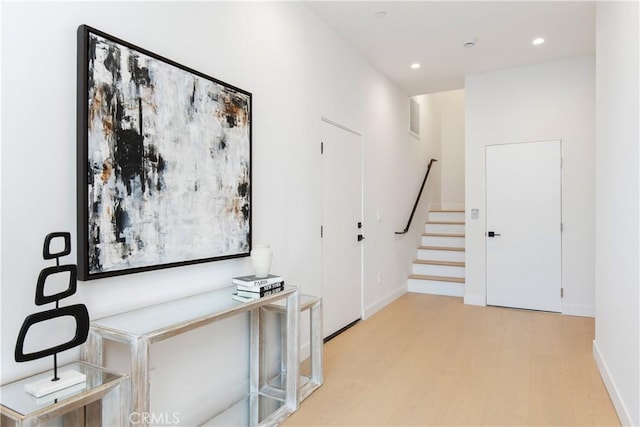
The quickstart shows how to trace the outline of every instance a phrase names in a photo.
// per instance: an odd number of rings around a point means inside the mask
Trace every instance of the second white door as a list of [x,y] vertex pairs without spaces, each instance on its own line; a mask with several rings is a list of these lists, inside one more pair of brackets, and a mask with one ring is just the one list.
[[557,312],[561,310],[561,141],[544,141],[539,142],[486,146],[486,205],[487,209],[486,228],[486,261],[487,305],[494,305]]
[[358,237],[362,230],[357,227],[362,218],[362,136],[323,120],[322,125],[322,140],[323,144],[322,167],[322,273],[323,337],[329,336],[362,317],[362,244]]

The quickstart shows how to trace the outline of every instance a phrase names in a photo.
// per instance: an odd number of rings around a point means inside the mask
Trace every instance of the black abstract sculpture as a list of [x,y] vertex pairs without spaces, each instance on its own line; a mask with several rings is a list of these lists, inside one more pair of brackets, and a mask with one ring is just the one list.
[[[43,269],[39,275],[36,288],[35,304],[39,306],[54,302],[56,308],[28,315],[23,323],[18,336],[15,351],[15,362],[22,362],[29,361],[52,355],[54,360],[54,375],[51,381],[58,381],[57,353],[73,348],[85,342],[88,336],[89,328],[89,316],[86,306],[82,304],[77,304],[59,308],[59,301],[74,294],[77,289],[77,269],[76,264],[60,265],[60,257],[69,255],[71,251],[71,237],[69,232],[55,232],[48,234],[45,238],[43,248],[43,256],[45,260],[56,258],[56,266]],[[76,334],[70,341],[38,351],[24,353],[24,342],[28,331],[34,324],[66,316],[72,316],[76,323]],[[46,282],[49,277],[61,273],[69,273],[68,287],[63,291],[49,295],[45,293]],[[51,241],[58,238],[64,239],[64,249],[58,252],[51,252]]]

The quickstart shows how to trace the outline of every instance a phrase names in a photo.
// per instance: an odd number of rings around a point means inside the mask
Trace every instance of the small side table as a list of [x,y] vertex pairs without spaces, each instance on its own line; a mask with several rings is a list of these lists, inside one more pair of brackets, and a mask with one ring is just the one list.
[[[322,323],[322,302],[321,298],[313,296],[300,294],[300,314],[306,310],[310,310],[310,364],[311,368],[309,376],[300,375],[299,387],[299,398],[301,402],[305,399],[323,383],[323,352]],[[261,307],[261,310],[285,314],[285,308],[281,303],[277,302]],[[281,362],[282,366],[286,365],[286,358],[287,352],[285,351],[286,341],[286,334],[281,333]],[[262,365],[261,372],[266,372],[264,366],[266,363],[264,352],[261,356],[260,364]],[[264,327],[264,322],[261,322],[261,327]]]
[[77,362],[57,368],[61,371],[70,369],[78,371],[86,375],[86,382],[39,398],[35,398],[24,390],[24,385],[37,380],[53,376],[53,371],[48,371],[11,383],[1,386],[0,424],[3,426],[30,427],[40,426],[51,420],[60,416],[64,416],[64,426],[103,426],[107,427],[129,425],[126,417],[129,397],[128,376],[123,374],[117,373],[83,362]]

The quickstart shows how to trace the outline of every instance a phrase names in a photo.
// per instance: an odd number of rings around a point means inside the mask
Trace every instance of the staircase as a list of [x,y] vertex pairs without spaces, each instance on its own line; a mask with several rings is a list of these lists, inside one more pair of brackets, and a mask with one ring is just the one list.
[[408,278],[408,292],[464,297],[465,269],[465,226],[464,221],[465,215],[464,210],[430,210],[428,222],[426,224],[421,243],[417,251],[417,259],[413,262],[412,273]]

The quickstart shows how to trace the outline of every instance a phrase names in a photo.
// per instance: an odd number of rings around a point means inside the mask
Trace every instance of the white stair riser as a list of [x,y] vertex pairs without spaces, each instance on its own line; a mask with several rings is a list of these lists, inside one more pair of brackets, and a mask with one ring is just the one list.
[[448,277],[465,278],[465,271],[464,267],[453,266],[439,265],[422,264],[418,263],[414,263],[412,269],[412,273],[415,274],[435,276]]
[[427,223],[425,226],[425,233],[443,233],[464,234],[465,232],[465,228],[464,224],[438,224]]
[[465,221],[465,212],[429,212],[429,221]]
[[429,294],[463,297],[464,295],[464,284],[460,283],[445,282],[428,280],[412,279],[408,279],[408,291],[411,292]]
[[448,247],[465,248],[465,237],[453,237],[431,236],[422,236],[422,246],[433,246]]
[[423,249],[419,249],[417,254],[418,259],[423,260],[451,261],[458,261],[462,262],[465,261],[465,251],[449,251],[439,250]]

